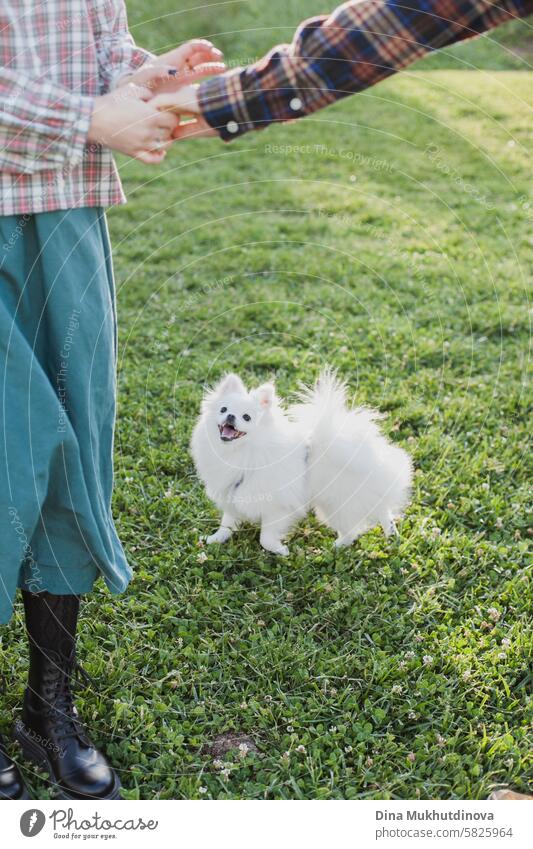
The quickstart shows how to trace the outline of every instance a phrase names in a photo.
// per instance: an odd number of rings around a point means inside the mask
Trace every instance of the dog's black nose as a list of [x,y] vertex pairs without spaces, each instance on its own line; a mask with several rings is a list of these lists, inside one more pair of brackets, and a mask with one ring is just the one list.
[[235,415],[233,414],[228,414],[226,417],[226,422],[230,424],[234,424],[235,422]]

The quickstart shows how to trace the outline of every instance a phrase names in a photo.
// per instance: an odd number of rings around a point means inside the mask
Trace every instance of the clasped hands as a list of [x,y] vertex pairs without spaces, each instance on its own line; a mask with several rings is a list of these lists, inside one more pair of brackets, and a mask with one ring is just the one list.
[[[195,84],[203,78],[226,71],[221,51],[207,40],[199,39],[187,43],[158,57],[153,62],[143,65],[139,70],[122,77],[111,92],[95,99],[88,136],[88,142],[101,144],[126,154],[147,164],[158,164],[163,160],[169,147],[177,140],[193,136],[205,136],[216,134],[200,115]],[[183,116],[190,118],[186,123],[181,122]]]

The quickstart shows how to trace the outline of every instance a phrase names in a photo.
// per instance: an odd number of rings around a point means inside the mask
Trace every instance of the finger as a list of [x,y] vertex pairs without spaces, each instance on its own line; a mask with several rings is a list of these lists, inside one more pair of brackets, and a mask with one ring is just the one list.
[[176,127],[179,122],[179,120],[177,116],[169,111],[158,111],[155,121],[155,126],[163,130],[167,130],[169,135]]
[[171,147],[174,142],[173,136],[168,136],[165,140],[161,139],[153,140],[151,144],[147,148],[148,151],[157,153],[161,152],[165,152]]
[[222,73],[227,70],[227,66],[222,62],[206,62],[195,65],[193,68],[181,70],[174,79],[179,81],[182,85],[187,84],[191,84],[208,76],[214,76]]
[[199,138],[216,136],[217,134],[213,128],[201,119],[196,121],[192,121],[179,125],[173,132],[173,139],[176,141],[180,141],[192,138]]
[[174,112],[177,114],[198,114],[199,109],[196,97],[196,90],[192,88],[187,88],[183,87],[175,92],[156,96],[150,103],[156,109],[165,112]]
[[204,39],[193,39],[178,47],[159,56],[159,61],[175,64],[179,67],[193,56],[195,53],[204,51],[214,54],[215,60],[221,60],[223,53],[208,40]]
[[223,55],[221,51],[216,48],[211,47],[209,48],[200,48],[194,51],[187,57],[186,62],[193,69],[196,65],[208,62],[223,62]]
[[144,151],[140,151],[134,154],[133,158],[146,164],[160,164],[164,159],[166,155],[166,150],[156,151],[150,151],[146,150]]
[[199,51],[210,51],[220,56],[222,55],[222,51],[213,44],[210,40],[206,39],[191,39],[184,45],[190,52]]

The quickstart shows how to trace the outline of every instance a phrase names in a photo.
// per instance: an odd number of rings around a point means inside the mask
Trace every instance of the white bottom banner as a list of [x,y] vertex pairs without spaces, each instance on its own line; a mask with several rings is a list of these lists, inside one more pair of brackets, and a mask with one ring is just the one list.
[[14,802],[2,806],[2,846],[12,847],[31,844],[36,849],[69,843],[131,847],[189,846],[210,849],[267,849],[344,847],[356,849],[373,846],[417,849],[477,847],[507,847],[511,849],[530,849],[533,845],[533,802],[382,801],[158,801],[68,802]]

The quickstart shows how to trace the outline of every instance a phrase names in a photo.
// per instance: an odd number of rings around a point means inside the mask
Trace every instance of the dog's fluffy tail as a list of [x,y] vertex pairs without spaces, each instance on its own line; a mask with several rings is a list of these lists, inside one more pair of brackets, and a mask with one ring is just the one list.
[[298,402],[290,408],[289,415],[303,428],[312,454],[313,481],[318,481],[318,492],[331,491],[328,481],[335,481],[340,494],[343,486],[351,486],[359,474],[364,476],[367,489],[373,489],[384,495],[379,500],[385,514],[385,505],[389,508],[391,515],[400,516],[409,502],[413,470],[411,459],[403,449],[389,442],[381,432],[378,422],[384,416],[371,408],[353,407],[347,401],[347,387],[332,368],[327,367],[322,372],[313,387],[303,388],[299,394]]
[[[332,426],[337,420],[348,412],[347,405],[347,384],[339,378],[335,370],[326,366],[312,387],[303,387],[298,395],[298,402],[292,405],[289,410],[290,416],[299,423],[311,434],[320,435],[323,430],[325,434],[331,434]],[[355,411],[360,423],[364,422],[369,428],[377,427],[372,423],[382,418],[381,414],[369,408],[360,407]]]

